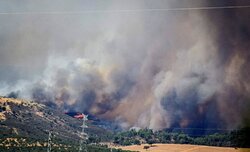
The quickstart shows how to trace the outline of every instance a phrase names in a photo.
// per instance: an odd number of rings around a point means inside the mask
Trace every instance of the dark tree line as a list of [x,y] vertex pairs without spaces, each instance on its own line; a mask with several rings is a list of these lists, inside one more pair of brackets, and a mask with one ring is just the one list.
[[250,147],[250,128],[244,128],[242,129],[233,131],[225,133],[215,133],[210,135],[200,136],[190,136],[182,132],[173,132],[165,130],[161,131],[157,131],[153,132],[153,130],[149,129],[142,129],[138,131],[132,130],[121,132],[119,132],[113,135],[113,139],[112,139],[115,144],[124,145],[142,144],[145,143],[151,144],[156,143],[168,143],[185,144],[189,144],[206,145],[213,146],[234,147]]

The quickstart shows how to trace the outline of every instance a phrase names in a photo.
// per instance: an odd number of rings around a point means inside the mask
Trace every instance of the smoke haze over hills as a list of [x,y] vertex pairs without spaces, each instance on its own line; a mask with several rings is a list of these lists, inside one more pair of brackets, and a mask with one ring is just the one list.
[[[249,125],[250,91],[250,45],[250,8],[234,9],[168,11],[132,11],[154,8],[195,7],[205,6],[250,5],[244,0],[232,1],[191,1],[144,1],[140,0],[132,1],[77,1],[73,2],[65,0],[65,3],[27,1],[23,3],[3,1],[5,7],[0,7],[1,12],[49,12],[46,14],[38,14],[34,13],[14,15],[1,15],[0,32],[0,94],[33,99],[40,102],[67,110],[81,111],[119,123],[123,128],[138,127],[148,127],[156,130],[171,127],[218,128],[233,128]],[[93,13],[66,14],[70,11],[85,11],[92,9]],[[114,11],[108,12],[97,12],[93,10],[132,10],[125,12]],[[50,12],[66,12],[61,14],[50,14]]]

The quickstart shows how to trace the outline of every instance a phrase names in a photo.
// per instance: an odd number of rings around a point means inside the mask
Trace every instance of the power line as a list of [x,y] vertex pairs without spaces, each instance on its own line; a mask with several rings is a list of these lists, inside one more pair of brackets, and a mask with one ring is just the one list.
[[199,10],[210,10],[229,9],[235,9],[250,8],[250,5],[242,5],[240,6],[215,6],[197,7],[188,7],[172,8],[168,8],[144,9],[132,9],[114,10],[93,10],[75,11],[56,11],[38,12],[0,12],[0,15],[25,15],[32,14],[45,15],[49,14],[53,15],[62,14],[72,14],[72,15],[76,14],[80,14],[99,13],[128,13],[133,12],[131,13],[142,12],[159,12],[176,11],[180,11]]
[[52,136],[51,138],[52,135],[52,132],[50,130],[49,133],[47,145],[47,152],[51,152],[52,138],[51,140]]
[[84,142],[84,138],[86,140],[88,137],[86,133],[85,132],[85,128],[89,128],[88,127],[86,123],[87,119],[88,121],[88,116],[86,115],[84,115],[82,125],[81,127],[82,129],[80,136],[81,138],[79,146],[79,152],[82,152],[83,151],[82,146],[83,148],[83,144],[85,145],[84,147],[84,151],[87,152],[88,152],[87,147],[85,142],[85,144],[82,142]]

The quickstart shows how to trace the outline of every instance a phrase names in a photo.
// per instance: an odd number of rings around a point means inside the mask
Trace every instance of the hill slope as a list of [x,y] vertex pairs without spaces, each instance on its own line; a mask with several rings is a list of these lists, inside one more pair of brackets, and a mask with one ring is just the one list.
[[[0,97],[0,135],[2,138],[19,137],[34,139],[39,140],[46,140],[48,136],[48,131],[53,131],[54,136],[60,140],[70,141],[74,142],[80,140],[79,134],[81,130],[80,125],[81,127],[81,120],[75,119],[71,117],[66,115],[61,111],[53,109],[42,104],[39,104],[33,101],[19,99]],[[105,137],[109,135],[111,132],[97,126],[92,125],[93,121],[88,122],[89,127],[87,131],[90,136],[96,136],[96,135]]]

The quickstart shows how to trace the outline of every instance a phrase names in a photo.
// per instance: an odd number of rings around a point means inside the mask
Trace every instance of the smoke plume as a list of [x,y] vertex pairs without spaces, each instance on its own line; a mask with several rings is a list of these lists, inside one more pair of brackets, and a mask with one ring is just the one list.
[[[97,12],[78,14],[48,14],[1,15],[0,34],[0,93],[4,95],[18,96],[22,98],[29,98],[48,105],[66,110],[73,110],[91,114],[101,118],[110,120],[120,124],[123,128],[138,127],[143,128],[147,127],[156,130],[172,127],[217,128],[225,128],[230,129],[250,125],[249,111],[250,105],[250,42],[250,10],[246,8],[240,9],[191,10],[179,11],[113,11],[101,13]],[[57,4],[34,6],[32,2],[26,7],[18,7],[23,11],[44,11],[48,12],[55,11],[118,10],[140,10],[152,8],[190,7],[237,5],[247,5],[246,1],[198,1],[192,4],[186,1],[179,2],[173,1],[139,1],[124,4],[120,1],[110,1],[106,3],[86,1],[83,5],[82,2],[68,2],[64,5]],[[11,11],[15,10],[14,4],[5,6]]]

